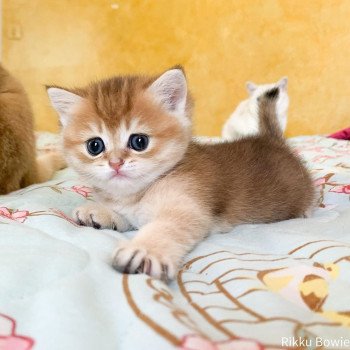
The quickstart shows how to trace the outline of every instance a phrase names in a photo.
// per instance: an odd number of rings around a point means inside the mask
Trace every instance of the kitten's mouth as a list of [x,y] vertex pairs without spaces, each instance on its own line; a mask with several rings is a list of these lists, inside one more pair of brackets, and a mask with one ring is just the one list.
[[119,170],[120,171],[114,171],[112,174],[111,178],[125,178],[129,177],[127,175],[123,173]]

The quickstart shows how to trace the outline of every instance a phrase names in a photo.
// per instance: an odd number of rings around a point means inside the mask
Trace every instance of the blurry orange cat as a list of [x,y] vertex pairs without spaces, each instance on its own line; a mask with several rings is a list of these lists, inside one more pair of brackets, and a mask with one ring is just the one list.
[[134,239],[120,242],[113,255],[113,266],[120,271],[130,273],[145,273],[158,278],[173,279],[185,255],[189,251],[212,231],[228,231],[235,225],[246,223],[265,223],[301,217],[311,208],[313,201],[313,189],[310,176],[298,158],[291,151],[284,140],[276,120],[275,105],[278,89],[267,92],[260,100],[260,112],[261,134],[233,142],[213,145],[201,145],[192,141],[191,126],[191,100],[183,70],[178,67],[167,71],[158,77],[130,76],[114,77],[94,83],[80,89],[48,88],[48,93],[54,107],[60,116],[63,127],[64,147],[67,161],[94,189],[98,203],[89,203],[75,209],[73,214],[76,221],[82,225],[126,231],[132,228],[140,229]]
[[49,152],[41,157],[36,158],[35,140],[33,126],[33,117],[31,107],[26,94],[21,84],[4,69],[0,63],[0,194],[4,194],[32,184],[38,182],[42,182],[50,179],[54,172],[64,166],[64,161],[61,155],[55,152]]

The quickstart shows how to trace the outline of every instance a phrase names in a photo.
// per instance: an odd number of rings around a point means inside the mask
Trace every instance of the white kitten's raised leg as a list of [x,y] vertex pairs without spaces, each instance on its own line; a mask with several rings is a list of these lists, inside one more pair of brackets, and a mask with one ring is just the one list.
[[133,240],[120,242],[114,253],[112,265],[120,272],[129,273],[145,273],[153,277],[167,281],[174,278],[185,254],[193,248],[193,246],[205,237],[209,231],[209,225],[206,219],[197,220],[189,213],[184,213],[179,215],[178,220],[172,218],[166,217],[150,223],[142,227],[137,235]]
[[131,226],[127,220],[122,216],[116,213],[102,205],[94,202],[95,203],[88,203],[82,206],[76,208],[73,212],[73,217],[78,224],[85,226],[91,226],[97,229],[111,229],[116,230],[120,232],[124,232],[130,230]]

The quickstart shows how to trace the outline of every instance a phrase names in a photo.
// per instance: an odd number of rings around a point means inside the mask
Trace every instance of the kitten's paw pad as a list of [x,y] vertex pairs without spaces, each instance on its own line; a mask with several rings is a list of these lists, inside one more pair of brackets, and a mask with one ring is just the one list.
[[113,255],[112,265],[119,272],[132,274],[143,273],[155,278],[160,279],[166,282],[170,280],[174,279],[177,269],[174,263],[173,263],[168,259],[162,257],[155,252],[148,251],[141,247],[134,245],[128,241],[118,246]]
[[75,209],[73,213],[73,217],[78,224],[84,226],[89,226],[93,227],[97,229],[106,228],[113,228],[114,223],[113,222],[110,214],[106,211],[95,209],[89,206],[82,206]]

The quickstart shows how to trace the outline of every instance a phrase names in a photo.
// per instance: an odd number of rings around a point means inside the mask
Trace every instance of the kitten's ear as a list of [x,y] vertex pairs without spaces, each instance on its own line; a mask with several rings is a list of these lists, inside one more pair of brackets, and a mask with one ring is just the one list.
[[59,115],[62,126],[65,127],[71,117],[72,109],[83,101],[82,97],[71,92],[60,88],[52,87],[48,87],[47,91],[52,105],[58,114]]
[[255,83],[248,81],[246,84],[246,86],[247,90],[250,95],[257,89],[257,85]]
[[185,116],[186,114],[187,85],[186,79],[182,70],[177,68],[169,70],[164,73],[156,80],[152,83],[148,90],[159,103],[170,113],[178,115]]
[[288,77],[284,77],[280,79],[277,84],[278,84],[279,87],[283,90],[287,90],[288,81]]

